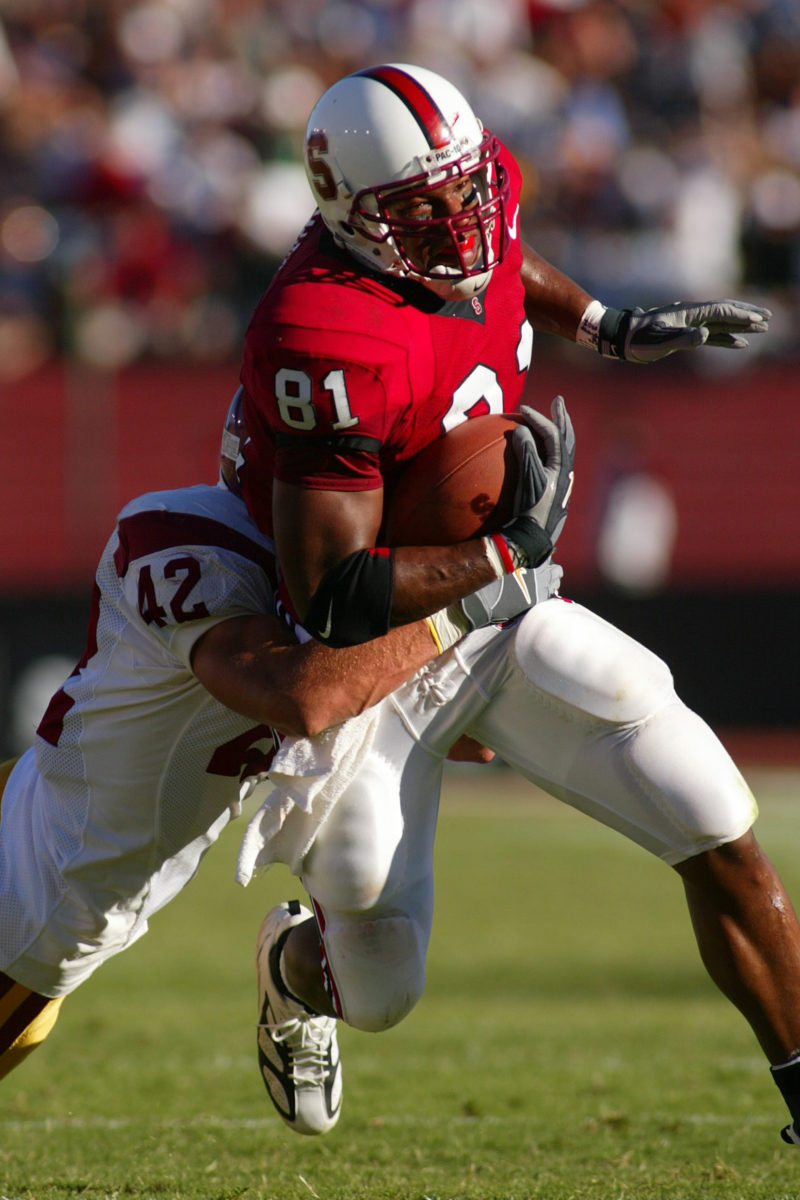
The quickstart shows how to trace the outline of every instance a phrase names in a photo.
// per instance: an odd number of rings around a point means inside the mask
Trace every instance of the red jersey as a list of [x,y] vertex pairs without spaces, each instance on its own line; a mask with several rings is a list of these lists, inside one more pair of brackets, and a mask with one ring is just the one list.
[[518,218],[520,175],[514,160],[505,151],[502,160],[510,175],[509,247],[482,294],[471,299],[444,302],[422,285],[366,270],[337,245],[318,214],[313,216],[257,306],[247,331],[241,379],[246,392],[243,413],[249,436],[241,478],[246,503],[261,530],[271,534],[272,477],[304,488],[348,491],[386,488],[389,495],[398,470],[427,444],[470,417],[516,409],[531,356],[532,330],[524,315]]

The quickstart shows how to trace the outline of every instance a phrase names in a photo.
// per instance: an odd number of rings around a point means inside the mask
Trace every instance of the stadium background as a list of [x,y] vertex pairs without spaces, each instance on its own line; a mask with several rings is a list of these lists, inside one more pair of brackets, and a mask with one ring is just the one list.
[[528,399],[544,409],[557,391],[564,393],[579,432],[578,485],[559,553],[566,570],[564,592],[591,605],[668,657],[682,694],[732,741],[796,761],[800,516],[798,512],[800,252],[800,11],[795,0],[534,1],[518,0],[144,0],[0,0],[0,535],[0,755],[28,744],[46,693],[81,654],[93,566],[119,507],[138,491],[214,478],[222,417],[237,382],[239,349],[248,314],[311,208],[299,155],[306,115],[322,89],[344,72],[378,60],[418,62],[446,74],[469,95],[483,120],[516,150],[525,174],[522,226],[527,239],[604,301],[621,306],[735,295],[773,308],[771,331],[743,354],[708,350],[647,368],[608,363],[542,335],[536,339]]

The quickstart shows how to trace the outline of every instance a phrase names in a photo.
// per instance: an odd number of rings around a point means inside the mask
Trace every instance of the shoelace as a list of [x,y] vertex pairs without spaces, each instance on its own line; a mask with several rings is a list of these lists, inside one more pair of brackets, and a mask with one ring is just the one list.
[[292,1067],[288,1077],[299,1086],[303,1084],[317,1086],[324,1084],[327,1075],[328,1023],[331,1019],[323,1017],[314,1017],[310,1016],[291,1017],[277,1024],[265,1024],[261,1026],[269,1031],[273,1041],[287,1043],[292,1053]]

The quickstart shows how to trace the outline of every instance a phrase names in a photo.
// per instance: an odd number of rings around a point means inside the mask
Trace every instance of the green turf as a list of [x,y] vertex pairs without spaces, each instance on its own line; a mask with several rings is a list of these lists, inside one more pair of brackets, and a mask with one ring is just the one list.
[[[228,831],[183,896],[155,919],[149,937],[108,965],[66,1003],[50,1040],[4,1083],[0,1103],[0,1196],[14,1200],[178,1200],[529,1200],[614,1200],[621,1196],[647,1200],[779,1200],[800,1195],[800,1157],[777,1139],[783,1109],[751,1032],[708,982],[698,961],[676,875],[622,839],[522,786],[503,769],[454,770],[448,780],[438,839],[436,916],[426,995],[404,1024],[383,1035],[341,1030],[346,1100],[338,1127],[324,1139],[299,1138],[272,1115],[253,1054],[255,1005],[252,947],[261,912],[276,899],[300,893],[281,867],[241,890],[231,879],[242,822]],[[800,900],[800,778],[764,775],[759,833],[795,896]]]

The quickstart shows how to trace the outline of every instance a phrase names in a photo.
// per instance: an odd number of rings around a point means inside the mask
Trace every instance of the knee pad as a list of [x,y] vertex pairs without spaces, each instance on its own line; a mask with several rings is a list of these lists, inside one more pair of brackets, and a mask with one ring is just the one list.
[[406,915],[388,915],[368,919],[364,917],[336,917],[325,925],[324,941],[327,963],[344,1021],[355,1028],[367,1032],[379,1032],[397,1024],[409,1013],[423,993],[425,982],[425,955],[427,940],[415,922]]
[[302,865],[303,882],[309,893],[327,910],[355,915],[375,909],[379,904],[393,904],[393,893],[406,882],[401,876],[399,859],[405,858],[403,848],[404,822],[399,802],[400,784],[395,772],[381,762],[371,762],[364,765],[357,778],[338,801],[320,830]]
[[751,790],[722,744],[707,724],[696,714],[677,700],[660,710],[625,746],[626,766],[635,779],[642,781],[646,794],[659,796],[661,819],[669,824],[664,840],[668,849],[660,853],[665,862],[673,864],[740,837],[751,827],[757,816],[757,805]]

